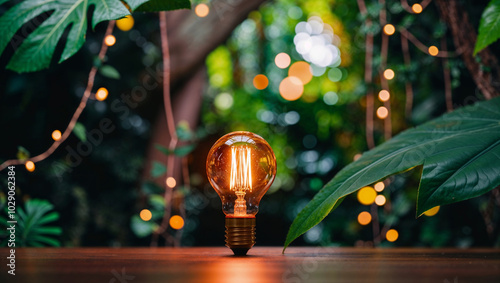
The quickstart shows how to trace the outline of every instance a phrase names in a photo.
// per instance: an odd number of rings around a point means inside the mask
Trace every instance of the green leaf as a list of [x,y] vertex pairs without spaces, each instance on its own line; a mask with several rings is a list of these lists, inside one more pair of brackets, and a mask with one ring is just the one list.
[[25,148],[21,146],[18,146],[17,158],[21,160],[25,160],[29,159],[30,155],[30,152]]
[[140,6],[136,11],[148,12],[152,12],[167,11],[179,9],[189,9],[191,8],[191,4],[189,0],[171,0],[167,1],[161,0],[151,0],[146,3]]
[[135,235],[142,238],[147,236],[154,232],[155,230],[158,226],[157,224],[151,221],[144,221],[137,215],[133,215],[131,221],[131,228]]
[[486,47],[500,38],[500,0],[491,0],[490,2],[482,14],[476,44],[474,50],[474,55],[475,55]]
[[154,161],[153,164],[153,166],[151,170],[151,174],[153,178],[155,178],[159,177],[164,174],[167,170],[167,168],[162,164],[158,162]]
[[120,79],[120,73],[113,67],[109,65],[104,65],[99,68],[99,72],[104,76],[113,79]]
[[500,185],[500,96],[491,100],[482,102],[456,110],[415,128],[407,130],[388,141],[365,153],[356,161],[343,168],[332,180],[323,187],[298,215],[292,223],[285,242],[285,248],[295,239],[322,221],[338,204],[339,200],[363,187],[376,182],[390,175],[405,171],[418,166],[423,166],[422,179],[418,190],[417,217],[429,209],[439,205],[449,204],[479,196]]
[[170,155],[173,154],[179,157],[183,157],[187,155],[193,151],[195,149],[196,145],[197,144],[191,144],[183,146],[178,147],[176,148],[172,151],[158,144],[155,144],[155,148],[159,150],[161,152],[166,155]]
[[[70,1],[48,0],[26,0],[9,9],[0,19],[0,55],[4,50],[8,43],[12,41],[14,45],[18,42],[24,40],[14,54],[6,67],[19,73],[37,71],[48,67],[52,59],[53,53],[65,30],[70,27],[66,42],[59,63],[67,59],[77,52],[84,43],[87,27],[87,16],[90,6],[94,6],[94,11],[92,17],[92,27],[103,21],[118,19],[130,14],[126,7],[118,0],[80,0]],[[29,22],[40,15],[43,22],[30,34],[24,34],[19,37],[13,38],[16,33],[24,24]],[[146,2],[145,0],[127,0],[128,5],[133,9]]]
[[85,142],[87,141],[86,134],[86,130],[84,125],[77,121],[73,129],[73,133],[82,141]]

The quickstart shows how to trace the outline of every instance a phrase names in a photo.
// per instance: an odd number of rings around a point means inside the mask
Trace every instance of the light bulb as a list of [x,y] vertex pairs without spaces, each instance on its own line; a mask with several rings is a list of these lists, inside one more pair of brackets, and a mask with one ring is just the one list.
[[255,215],[257,214],[260,201],[275,179],[276,171],[276,159],[271,147],[263,138],[253,133],[244,131],[239,131],[227,134],[220,138],[212,147],[208,155],[206,166],[208,178],[212,186],[221,198],[223,211],[226,216],[226,246],[232,249],[235,255],[245,255],[255,242]]

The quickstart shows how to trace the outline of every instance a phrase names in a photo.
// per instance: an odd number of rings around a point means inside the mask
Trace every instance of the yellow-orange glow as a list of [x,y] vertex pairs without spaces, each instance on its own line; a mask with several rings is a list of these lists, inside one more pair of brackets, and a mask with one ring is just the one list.
[[169,222],[170,226],[174,229],[178,230],[182,228],[183,228],[184,224],[184,220],[181,216],[177,215],[174,215],[170,218]]
[[394,229],[391,229],[387,231],[386,235],[386,239],[390,242],[395,242],[398,238],[399,237],[399,233]]
[[392,36],[395,32],[395,27],[391,24],[386,24],[383,29],[384,33],[390,36],[391,34]]
[[268,86],[269,82],[268,78],[264,75],[263,74],[259,74],[255,76],[253,80],[253,84],[256,89],[261,90],[265,89]]
[[35,170],[35,166],[34,162],[30,161],[27,161],[25,164],[25,166],[27,170],[27,171],[32,172]]
[[359,224],[364,225],[366,225],[370,223],[372,219],[372,217],[370,213],[365,211],[359,214],[357,218]]
[[378,95],[379,100],[383,102],[385,102],[389,100],[390,98],[390,93],[386,90],[381,90]]
[[283,79],[279,86],[279,90],[280,94],[283,98],[287,100],[292,101],[299,99],[302,95],[304,90],[304,87],[302,81],[296,77],[288,77],[284,79]]
[[291,60],[290,56],[286,53],[280,53],[276,55],[275,59],[275,63],[277,67],[282,69],[286,68],[290,65],[291,61]]
[[168,177],[166,180],[166,185],[170,188],[174,188],[176,186],[176,182],[175,178],[171,177]]
[[412,7],[412,11],[417,14],[421,13],[423,11],[423,7],[420,4],[416,3],[417,4],[413,4]]
[[382,206],[386,203],[386,199],[384,195],[377,195],[376,199],[375,197],[375,202],[378,206]]
[[144,210],[141,210],[140,214],[140,218],[144,221],[148,221],[152,218],[152,214],[150,210],[146,209],[142,209]]
[[428,53],[432,56],[437,56],[439,52],[439,49],[435,46],[430,46],[428,49]]
[[246,146],[239,146],[235,147],[231,147],[231,161],[230,184],[230,190],[235,191],[237,198],[235,201],[234,212],[234,216],[242,216],[246,215],[246,202],[244,198],[246,191],[252,191],[252,175],[251,158],[252,154],[251,152],[251,148]]
[[123,18],[116,21],[116,24],[117,28],[123,31],[128,31],[132,29],[134,25],[134,19],[131,15],[127,15],[127,16]]
[[116,39],[113,35],[110,35],[106,36],[104,41],[107,46],[112,46],[116,43]]
[[395,74],[393,70],[391,69],[386,69],[383,74],[384,78],[388,80],[392,80],[394,78]]
[[364,205],[368,205],[372,204],[375,200],[377,194],[376,194],[375,190],[371,187],[367,186],[360,189],[357,194],[357,198],[360,203]]
[[107,98],[108,94],[108,90],[106,88],[102,87],[98,89],[95,95],[96,99],[100,101],[104,101]]
[[376,113],[378,118],[380,119],[384,119],[387,118],[388,114],[388,109],[386,107],[382,106],[378,108]]
[[54,130],[52,133],[52,139],[56,141],[60,140],[60,139],[62,135],[60,131],[58,130]]
[[425,215],[429,217],[436,215],[440,209],[440,206],[436,206],[436,207],[430,209],[425,212],[424,211],[424,215]]
[[382,192],[384,190],[385,186],[386,185],[382,182],[377,182],[374,186],[375,191],[378,192]]
[[195,9],[195,14],[199,17],[206,17],[209,13],[209,8],[207,4],[201,3],[202,4],[198,4]]
[[289,77],[295,77],[299,79],[303,82],[301,83],[304,85],[310,82],[313,76],[310,66],[307,62],[303,61],[293,63],[290,67],[288,73]]

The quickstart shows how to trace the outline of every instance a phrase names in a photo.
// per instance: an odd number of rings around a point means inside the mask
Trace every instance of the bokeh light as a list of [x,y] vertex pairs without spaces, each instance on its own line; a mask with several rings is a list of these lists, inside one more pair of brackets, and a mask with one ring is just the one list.
[[108,94],[108,90],[106,88],[102,87],[98,89],[95,95],[96,99],[100,101],[104,101],[107,98]]
[[261,90],[265,89],[268,86],[269,82],[268,78],[264,75],[263,74],[259,74],[255,76],[253,80],[253,84],[256,89]]
[[391,69],[386,69],[383,74],[384,78],[388,80],[392,80],[394,78],[395,74],[393,70]]
[[116,21],[116,24],[117,28],[123,31],[128,31],[132,29],[134,25],[134,18],[131,16],[133,15],[127,15],[127,16],[123,18]]
[[377,206],[382,206],[386,203],[386,199],[384,195],[377,195],[375,199],[375,204],[379,205]]
[[174,188],[176,186],[176,182],[175,178],[171,177],[168,177],[166,180],[166,185],[170,188]]
[[147,209],[142,209],[140,213],[140,217],[143,221],[147,221],[151,220],[152,216],[152,215],[151,211]]
[[112,35],[107,35],[104,40],[106,45],[109,46],[113,46],[116,42],[116,38]]
[[384,190],[385,186],[386,185],[382,182],[377,182],[374,186],[375,191],[378,192],[382,192]]
[[413,4],[412,7],[412,11],[417,14],[421,13],[423,10],[423,6],[422,8],[421,4],[415,3],[417,4]]
[[380,106],[377,110],[376,114],[379,119],[384,119],[388,117],[388,109],[384,106]]
[[294,77],[299,78],[303,85],[304,85],[310,82],[313,76],[310,66],[307,62],[303,61],[293,63],[290,67],[288,73],[289,77]]
[[435,46],[430,46],[428,49],[428,53],[432,56],[437,56],[439,52],[439,49]]
[[209,13],[209,8],[207,4],[201,3],[202,4],[198,4],[195,9],[195,14],[199,17],[206,17]]
[[60,131],[58,130],[54,130],[52,133],[52,139],[56,141],[60,140],[62,135]]
[[383,102],[385,102],[389,100],[390,98],[390,93],[386,90],[381,90],[378,95],[379,100]]
[[222,110],[226,110],[232,107],[234,100],[232,96],[228,93],[221,93],[217,95],[214,101],[214,104],[218,109]]
[[284,52],[277,54],[275,58],[275,63],[277,67],[282,69],[286,68],[290,65],[291,61],[291,60],[290,56],[286,53],[282,53]]
[[183,228],[184,224],[184,220],[181,216],[177,215],[174,215],[170,218],[169,222],[170,226],[174,229],[178,230],[182,228]]
[[377,195],[376,191],[371,187],[367,186],[360,189],[357,194],[357,198],[360,203],[364,205],[370,205],[374,202]]
[[364,211],[360,213],[357,218],[359,224],[364,225],[366,225],[370,223],[372,219],[371,213]]
[[391,229],[387,231],[386,235],[386,239],[390,242],[395,242],[398,238],[399,237],[399,233],[394,229]]
[[35,170],[35,166],[34,162],[30,161],[27,161],[25,164],[25,166],[27,170],[27,171],[32,172]]
[[287,77],[283,79],[279,86],[279,91],[281,96],[286,100],[293,101],[298,99],[302,96],[304,89],[302,82],[299,78],[291,76],[292,77]]
[[386,24],[383,29],[384,33],[390,36],[391,34],[392,36],[395,32],[395,27],[391,24]]
[[434,207],[430,209],[425,212],[424,211],[424,215],[428,216],[429,217],[436,215],[439,211],[440,210],[440,206],[435,206],[437,207]]

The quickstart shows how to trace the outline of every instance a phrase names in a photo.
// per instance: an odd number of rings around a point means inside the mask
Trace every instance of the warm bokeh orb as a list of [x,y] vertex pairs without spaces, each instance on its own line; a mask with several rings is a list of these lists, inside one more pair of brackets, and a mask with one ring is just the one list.
[[388,80],[392,80],[395,76],[395,74],[393,70],[391,69],[386,69],[383,74],[384,78]]
[[390,36],[391,34],[392,36],[395,32],[395,27],[391,24],[386,24],[383,29],[384,33]]
[[175,178],[171,177],[168,177],[166,180],[166,185],[170,188],[174,188],[176,186],[176,182]]
[[378,95],[379,100],[383,102],[385,102],[389,100],[390,98],[390,93],[386,90],[381,90]]
[[439,52],[439,49],[435,46],[430,46],[428,49],[428,53],[432,56],[437,56]]
[[62,135],[60,131],[58,130],[54,130],[52,133],[52,139],[56,141],[60,140]]
[[96,99],[100,101],[104,101],[107,98],[108,94],[108,90],[106,88],[102,87],[98,89],[95,95]]
[[106,45],[109,46],[113,46],[116,42],[116,38],[112,35],[107,35],[104,40]]
[[268,78],[264,75],[263,74],[259,74],[255,76],[253,80],[253,84],[256,89],[261,90],[262,90],[268,87],[269,82]]
[[201,3],[202,4],[198,4],[195,9],[195,14],[199,17],[206,17],[209,13],[209,8],[207,4]]
[[378,108],[376,114],[379,119],[384,119],[388,117],[388,113],[389,113],[387,108],[384,106],[382,106]]
[[299,78],[295,77],[291,76],[293,77],[287,77],[283,79],[279,86],[279,90],[280,94],[285,100],[292,101],[299,99],[302,95],[304,91],[304,87],[302,82]]
[[395,242],[398,238],[399,237],[399,233],[394,229],[391,229],[387,231],[386,235],[386,239],[390,242]]
[[371,187],[367,186],[360,189],[357,194],[357,198],[360,203],[364,205],[371,205],[375,200],[377,194],[375,190]]
[[429,217],[436,215],[439,211],[440,210],[440,206],[436,206],[436,207],[430,209],[425,212],[424,211],[424,215],[425,215]]
[[127,16],[123,18],[116,21],[116,24],[117,28],[123,31],[128,31],[132,29],[134,25],[134,19],[131,15],[127,15]]
[[289,77],[295,77],[299,79],[303,82],[301,83],[304,85],[310,82],[313,76],[310,65],[307,62],[303,61],[293,63],[290,67],[288,73]]
[[359,224],[364,225],[366,225],[370,223],[372,219],[372,217],[370,213],[365,211],[359,214],[357,218]]
[[35,166],[34,162],[30,161],[27,161],[25,164],[25,166],[27,170],[27,171],[32,172],[35,170]]
[[291,60],[290,56],[286,53],[280,53],[276,55],[275,59],[275,63],[277,67],[282,69],[286,68],[290,65],[291,61]]
[[412,11],[416,14],[418,14],[422,12],[423,10],[423,6],[422,8],[421,4],[415,3],[417,4],[413,4],[412,7]]
[[377,182],[374,186],[375,191],[378,192],[382,192],[384,190],[385,186],[386,185],[382,182]]
[[375,204],[379,205],[377,206],[382,206],[386,203],[386,199],[384,195],[377,195],[377,197],[375,199]]
[[140,217],[143,221],[147,221],[151,220],[152,216],[152,215],[151,211],[147,209],[142,209],[140,213]]
[[183,228],[184,224],[184,220],[181,216],[177,215],[173,215],[170,219],[169,222],[170,225],[173,229],[178,230]]

